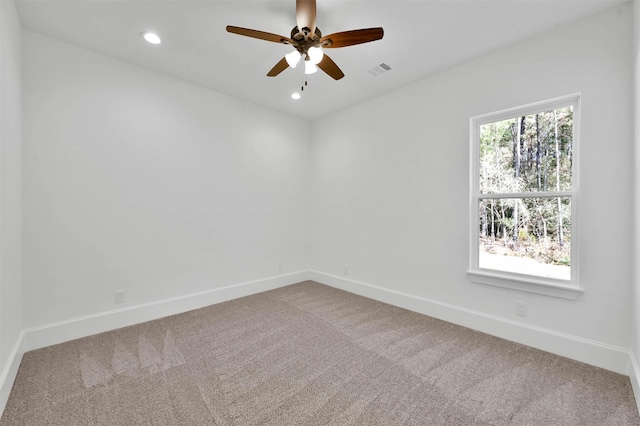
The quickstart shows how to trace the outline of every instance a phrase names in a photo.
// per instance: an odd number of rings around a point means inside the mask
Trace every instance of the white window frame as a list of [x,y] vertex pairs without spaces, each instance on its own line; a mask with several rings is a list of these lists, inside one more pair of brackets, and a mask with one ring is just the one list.
[[[580,94],[578,93],[507,109],[470,118],[470,205],[469,216],[470,220],[469,269],[467,273],[471,282],[567,299],[576,299],[583,291],[579,284],[579,240],[580,236],[579,217],[579,154],[580,142],[579,138],[580,122]],[[534,192],[503,194],[480,194],[480,129],[482,125],[560,108],[573,106],[572,182],[571,191],[553,192],[549,191],[542,193]],[[479,222],[478,207],[480,199],[491,198],[536,198],[542,196],[547,197],[567,197],[571,199],[571,271],[570,280],[564,280],[483,268],[479,268]]]

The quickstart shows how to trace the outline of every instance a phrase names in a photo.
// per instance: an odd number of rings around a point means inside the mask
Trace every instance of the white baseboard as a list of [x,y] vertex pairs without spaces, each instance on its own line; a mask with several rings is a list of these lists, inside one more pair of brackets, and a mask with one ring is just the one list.
[[108,331],[184,312],[281,287],[304,281],[309,279],[308,270],[242,283],[148,303],[128,307],[31,328],[24,330],[24,351],[28,351]]
[[632,387],[635,398],[636,404],[640,413],[640,368],[638,364],[634,353],[631,350],[629,353],[630,358],[629,369],[629,377]]
[[24,332],[21,331],[14,345],[7,361],[0,374],[0,417],[4,410],[7,402],[21,362],[24,352]]
[[327,285],[416,312],[529,346],[625,375],[629,374],[630,350],[559,332],[514,321],[504,318],[425,298],[341,277],[312,270],[309,274],[309,279]]

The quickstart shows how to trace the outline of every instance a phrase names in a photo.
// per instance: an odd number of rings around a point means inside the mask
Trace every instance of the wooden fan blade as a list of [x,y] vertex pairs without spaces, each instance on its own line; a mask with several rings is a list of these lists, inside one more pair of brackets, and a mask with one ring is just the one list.
[[303,28],[309,28],[310,32],[309,33],[312,38],[315,33],[316,25],[316,0],[296,0],[296,22],[298,27],[301,32]]
[[336,64],[328,55],[324,54],[322,60],[316,65],[323,71],[334,79],[338,80],[344,77],[344,73],[341,70]]
[[232,26],[227,26],[226,29],[228,32],[240,35],[254,38],[273,42],[287,44],[293,44],[293,42],[290,38],[271,33],[250,29]]
[[320,43],[323,48],[337,48],[360,44],[382,39],[384,34],[383,28],[369,28],[367,29],[353,30],[330,34],[321,38]]
[[275,77],[287,68],[289,67],[288,62],[287,64],[286,58],[283,57],[267,74],[267,76],[271,77]]

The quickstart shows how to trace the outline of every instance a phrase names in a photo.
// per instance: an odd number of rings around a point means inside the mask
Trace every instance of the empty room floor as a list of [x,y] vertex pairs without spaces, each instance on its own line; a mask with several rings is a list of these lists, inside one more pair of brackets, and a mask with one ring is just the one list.
[[121,425],[142,424],[171,425],[248,425],[261,424],[284,425],[640,425],[640,420],[628,377],[309,281],[141,324],[25,353],[0,425]]

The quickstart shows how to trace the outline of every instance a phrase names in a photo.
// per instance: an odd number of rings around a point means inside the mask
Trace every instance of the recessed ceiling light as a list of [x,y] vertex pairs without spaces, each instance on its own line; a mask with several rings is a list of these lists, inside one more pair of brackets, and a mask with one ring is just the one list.
[[160,38],[157,34],[150,32],[142,32],[142,37],[148,42],[152,44],[158,44],[162,43]]
[[297,100],[301,98],[301,97],[300,93],[296,92],[294,92],[293,94],[292,92],[291,98],[295,100]]

